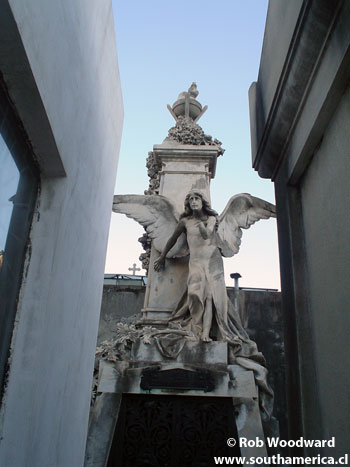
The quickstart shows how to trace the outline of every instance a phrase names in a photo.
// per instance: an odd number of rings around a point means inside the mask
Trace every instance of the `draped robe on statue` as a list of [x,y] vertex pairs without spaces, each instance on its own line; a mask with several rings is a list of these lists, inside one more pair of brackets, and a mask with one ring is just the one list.
[[228,342],[232,358],[240,365],[249,370],[254,371],[256,380],[260,390],[260,405],[267,419],[272,411],[273,393],[266,380],[267,371],[265,367],[265,360],[262,353],[258,351],[256,343],[251,340],[243,327],[239,314],[234,308],[227,295],[224,273],[223,260],[219,247],[220,241],[216,231],[216,220],[215,216],[209,216],[206,225],[209,238],[203,238],[198,227],[198,220],[192,217],[184,219],[188,246],[190,251],[189,270],[187,285],[187,290],[170,319],[172,321],[180,322],[183,328],[192,331],[195,336],[200,336],[203,330],[203,319],[207,300],[212,300],[213,308],[213,320],[216,321],[218,333],[217,339]]
[[[181,324],[181,332],[169,326],[168,330],[160,330],[155,340],[161,353],[168,358],[176,358],[183,347],[186,340],[195,336],[198,340],[204,336],[203,327],[208,331],[205,320],[207,310],[205,305],[212,304],[213,322],[208,325],[216,332],[213,340],[226,341],[229,345],[229,360],[231,364],[237,364],[246,369],[254,372],[256,382],[259,388],[259,400],[262,417],[268,419],[272,412],[273,392],[267,382],[267,371],[263,355],[259,352],[255,343],[249,337],[242,325],[240,317],[227,296],[222,255],[229,258],[238,253],[242,235],[242,229],[246,229],[259,220],[276,216],[275,208],[272,204],[246,193],[232,196],[220,216],[213,215],[208,201],[201,220],[192,215],[192,209],[180,218],[172,202],[162,195],[116,195],[114,198],[113,211],[123,213],[136,220],[145,227],[155,249],[161,253],[181,221],[186,229],[179,237],[176,244],[166,253],[167,258],[183,257],[189,254],[189,271],[186,291],[170,319]],[[197,190],[193,193],[202,198],[202,205],[206,197]],[[191,331],[191,336],[184,337],[183,331]],[[185,205],[189,198],[190,193],[186,196]],[[206,212],[208,217],[205,221]]]

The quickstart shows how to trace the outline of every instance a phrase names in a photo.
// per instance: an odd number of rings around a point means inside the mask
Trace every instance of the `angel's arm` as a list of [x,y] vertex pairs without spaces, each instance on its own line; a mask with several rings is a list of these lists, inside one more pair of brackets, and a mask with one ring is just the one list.
[[166,255],[175,244],[178,238],[185,230],[185,225],[183,220],[180,220],[174,232],[167,242],[160,256],[154,263],[154,268],[157,272],[158,271],[164,266]]

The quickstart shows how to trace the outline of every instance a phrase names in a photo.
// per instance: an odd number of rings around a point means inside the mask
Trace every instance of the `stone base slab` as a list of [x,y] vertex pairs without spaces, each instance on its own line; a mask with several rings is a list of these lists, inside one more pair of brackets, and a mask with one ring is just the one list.
[[[158,366],[154,364],[134,367],[127,367],[124,362],[118,362],[114,363],[104,361],[100,363],[100,369],[98,391],[100,393],[124,393],[143,394],[147,393],[167,395],[182,394],[182,395],[193,396],[203,395],[211,397],[232,397],[238,404],[248,399],[257,398],[258,394],[254,378],[253,371],[243,370],[237,365],[228,365],[225,371],[211,369],[209,370],[214,381],[214,389],[209,392],[191,389],[187,390],[159,389],[153,389],[149,391],[142,390],[140,386],[142,375],[145,369],[152,367],[157,368]],[[195,371],[201,367],[192,365],[176,364],[162,364],[159,371],[166,371],[178,369],[182,369],[190,372]]]

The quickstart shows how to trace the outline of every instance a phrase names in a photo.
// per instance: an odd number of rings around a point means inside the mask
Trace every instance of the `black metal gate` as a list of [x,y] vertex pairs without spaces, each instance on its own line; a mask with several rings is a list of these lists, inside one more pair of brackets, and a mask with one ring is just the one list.
[[233,448],[227,446],[227,438],[237,438],[232,399],[228,398],[142,395],[123,395],[120,411],[109,458],[108,467],[210,467],[215,465],[214,456],[239,456],[240,452],[237,446]]

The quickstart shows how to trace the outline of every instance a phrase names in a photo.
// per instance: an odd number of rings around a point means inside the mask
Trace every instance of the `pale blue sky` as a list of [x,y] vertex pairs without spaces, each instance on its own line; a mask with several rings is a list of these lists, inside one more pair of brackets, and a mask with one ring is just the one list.
[[[115,193],[119,194],[132,193],[141,193],[149,186],[144,161],[154,145],[162,142],[175,122],[165,106],[175,101],[179,93],[187,89],[193,81],[197,82],[199,93],[198,100],[204,105],[208,105],[208,110],[199,122],[205,132],[220,140],[226,151],[223,157],[218,159],[217,174],[211,185],[212,207],[221,213],[231,195],[246,191],[274,203],[273,185],[271,181],[261,179],[251,166],[248,90],[251,83],[257,79],[268,0],[249,0],[187,1],[131,0],[127,1],[115,0],[113,4],[118,55],[125,113],[123,134]],[[240,272],[242,276],[240,286],[279,288],[278,252],[275,220],[258,222],[243,234],[241,250],[238,256],[225,261],[226,277],[232,272]],[[144,231],[136,222],[113,213],[105,272],[128,273],[128,268],[135,261],[139,267],[138,257],[142,249],[137,239]],[[228,285],[232,285],[232,280],[228,279]]]
[[0,213],[0,251],[5,249],[5,246],[10,222],[13,209],[13,202],[9,200],[16,194],[19,180],[19,171],[9,150],[2,136],[0,134]]

